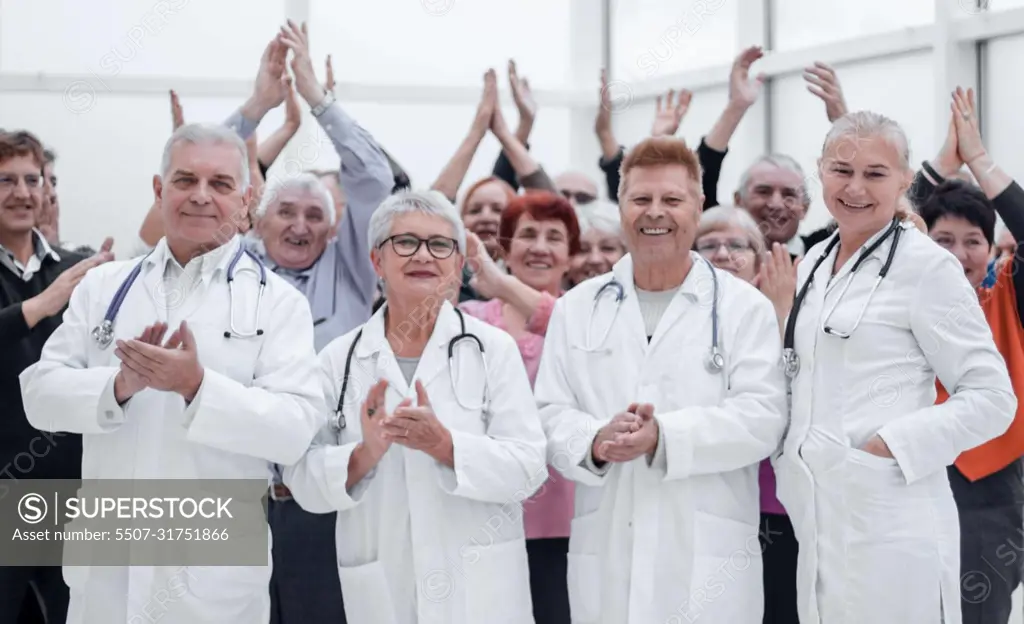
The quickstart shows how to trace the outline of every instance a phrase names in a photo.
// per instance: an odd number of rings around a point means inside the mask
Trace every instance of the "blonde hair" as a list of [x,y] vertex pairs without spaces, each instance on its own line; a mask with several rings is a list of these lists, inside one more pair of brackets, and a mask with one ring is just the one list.
[[[862,139],[873,137],[882,137],[895,149],[899,157],[901,168],[906,172],[911,170],[911,158],[908,139],[902,127],[895,121],[881,114],[870,111],[857,111],[844,115],[835,121],[826,136],[822,150],[823,157],[828,151],[829,147],[839,139],[851,137]],[[915,212],[906,196],[902,196],[896,207],[895,216],[904,221]]]

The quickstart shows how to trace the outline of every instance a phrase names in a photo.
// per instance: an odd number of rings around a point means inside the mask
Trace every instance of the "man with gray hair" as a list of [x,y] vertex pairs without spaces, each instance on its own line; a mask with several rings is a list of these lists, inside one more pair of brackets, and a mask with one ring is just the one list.
[[[39,361],[19,375],[27,420],[40,431],[82,433],[82,479],[268,479],[273,464],[292,464],[301,457],[322,425],[324,407],[313,343],[312,320],[307,300],[281,277],[267,271],[243,248],[236,223],[246,217],[252,196],[245,145],[236,133],[222,126],[181,126],[166,143],[160,173],[153,178],[154,194],[160,206],[165,235],[145,258],[105,264],[88,272],[73,293],[62,323],[46,343]],[[176,568],[133,566],[65,566],[64,577],[71,591],[67,623],[121,622],[131,624],[154,621],[170,624],[258,624],[270,621],[269,566],[188,567],[185,580]],[[152,604],[169,587],[178,587],[173,600]]]
[[776,242],[788,247],[792,255],[801,256],[815,244],[827,237],[831,230],[824,228],[803,236],[798,236],[799,223],[806,217],[810,202],[804,171],[796,160],[789,156],[781,154],[768,154],[758,158],[744,171],[734,195],[735,204],[748,211],[757,223],[769,246]]

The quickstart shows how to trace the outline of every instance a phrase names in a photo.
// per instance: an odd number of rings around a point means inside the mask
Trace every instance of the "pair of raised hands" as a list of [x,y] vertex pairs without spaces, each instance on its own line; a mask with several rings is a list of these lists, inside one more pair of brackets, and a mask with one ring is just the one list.
[[[502,113],[498,96],[497,75],[495,69],[490,69],[484,75],[484,86],[482,95],[473,124],[474,130],[482,135],[489,129],[499,138],[508,133],[509,129]],[[511,59],[508,64],[508,77],[512,95],[520,116],[520,124],[531,128],[536,116],[537,106],[527,79],[519,76],[515,62]]]

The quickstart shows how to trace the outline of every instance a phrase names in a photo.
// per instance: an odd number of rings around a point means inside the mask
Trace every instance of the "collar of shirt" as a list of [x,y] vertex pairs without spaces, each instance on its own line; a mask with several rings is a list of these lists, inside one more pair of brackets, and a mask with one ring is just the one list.
[[239,237],[235,236],[228,242],[218,247],[191,259],[184,267],[175,259],[168,246],[165,238],[161,239],[146,260],[148,266],[162,267],[166,274],[184,273],[197,276],[201,280],[209,279],[219,270],[226,270],[238,247]]
[[14,255],[11,251],[0,245],[0,263],[24,281],[29,281],[35,273],[39,271],[44,260],[48,257],[58,263],[61,259],[59,254],[52,249],[44,237],[37,229],[32,229],[34,251],[27,264],[23,265]]

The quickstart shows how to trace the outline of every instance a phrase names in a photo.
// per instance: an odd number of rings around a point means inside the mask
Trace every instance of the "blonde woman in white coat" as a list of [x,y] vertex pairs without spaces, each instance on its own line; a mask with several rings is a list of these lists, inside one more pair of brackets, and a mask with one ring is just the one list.
[[[944,469],[962,452],[1001,434],[1010,424],[1016,405],[1004,361],[996,349],[976,297],[957,260],[899,215],[898,205],[912,180],[906,136],[895,122],[875,113],[851,113],[837,120],[826,138],[819,167],[826,205],[839,226],[836,234],[811,249],[798,268],[797,297],[787,323],[783,364],[791,381],[791,420],[781,455],[774,460],[779,497],[792,519],[799,543],[798,592],[800,624],[863,624],[869,622],[911,624],[960,624],[958,513]],[[936,407],[936,378],[953,391],[950,401]]]

